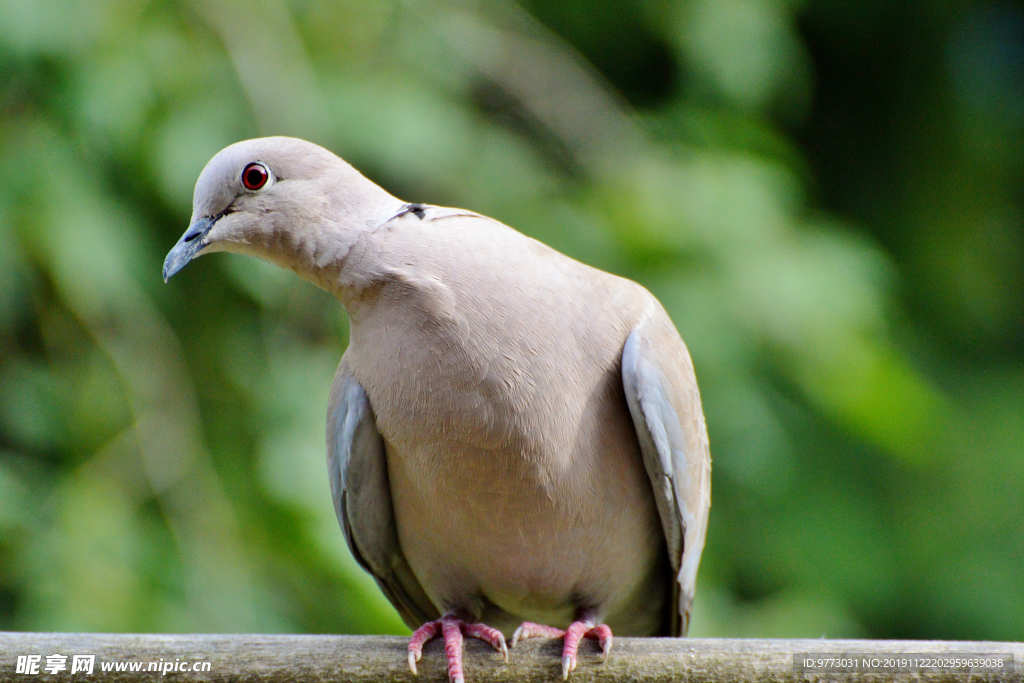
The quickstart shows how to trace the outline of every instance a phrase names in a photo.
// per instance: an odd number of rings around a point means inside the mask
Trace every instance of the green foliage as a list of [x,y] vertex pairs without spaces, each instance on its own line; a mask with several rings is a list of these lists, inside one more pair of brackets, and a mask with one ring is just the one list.
[[[399,197],[488,213],[586,262],[637,279],[662,299],[690,347],[702,386],[714,457],[714,504],[693,626],[694,635],[1024,638],[1024,410],[1024,261],[1019,144],[1024,134],[1020,12],[965,0],[954,16],[916,0],[891,19],[872,4],[729,0],[528,3],[322,0],[65,2],[0,1],[0,629],[402,633],[401,621],[348,553],[333,513],[324,467],[323,421],[330,381],[348,335],[343,309],[328,295],[271,266],[229,255],[199,260],[166,288],[160,280],[162,257],[187,226],[193,182],[210,155],[237,139],[277,133],[309,138],[339,153]],[[892,26],[906,28],[892,42],[941,46],[901,58],[874,54],[859,73],[847,63]]]

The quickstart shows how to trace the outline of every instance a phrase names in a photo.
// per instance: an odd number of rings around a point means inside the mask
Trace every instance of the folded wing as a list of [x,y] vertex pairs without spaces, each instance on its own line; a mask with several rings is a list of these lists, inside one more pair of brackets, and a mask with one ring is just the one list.
[[710,458],[706,428],[693,367],[684,344],[663,310],[658,306],[651,315],[631,332],[623,348],[622,371],[625,394],[641,448],[645,466],[651,481],[676,580],[673,592],[675,607],[671,635],[685,635],[688,628],[699,562],[704,543],[710,504]]
[[335,377],[328,408],[327,433],[327,463],[333,499],[337,516],[351,551],[361,566],[373,575],[384,594],[398,611],[407,625],[414,629],[429,620],[437,619],[440,615],[425,593],[409,566],[400,546],[395,522],[388,476],[385,444],[377,429],[371,405],[364,389],[348,369],[343,358]]

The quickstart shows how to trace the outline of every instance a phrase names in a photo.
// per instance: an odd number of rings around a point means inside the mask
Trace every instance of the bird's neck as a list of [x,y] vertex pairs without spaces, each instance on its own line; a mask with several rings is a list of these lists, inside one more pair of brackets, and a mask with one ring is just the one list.
[[360,177],[365,185],[358,193],[332,197],[330,204],[312,208],[301,225],[280,226],[271,233],[279,243],[266,250],[279,265],[292,270],[305,279],[334,295],[346,305],[360,287],[359,279],[352,277],[352,261],[357,259],[360,246],[400,211],[405,204],[374,184]]

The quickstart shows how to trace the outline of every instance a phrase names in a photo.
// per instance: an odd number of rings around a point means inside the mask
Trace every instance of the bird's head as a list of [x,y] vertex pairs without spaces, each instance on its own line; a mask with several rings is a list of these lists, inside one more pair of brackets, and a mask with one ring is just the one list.
[[322,268],[334,257],[343,257],[355,233],[382,223],[402,203],[361,175],[347,163],[324,148],[297,138],[271,137],[242,141],[225,148],[211,159],[201,173],[195,186],[192,217],[188,229],[166,257],[163,268],[165,282],[198,255],[220,251],[227,251],[260,257],[309,276],[311,270]]

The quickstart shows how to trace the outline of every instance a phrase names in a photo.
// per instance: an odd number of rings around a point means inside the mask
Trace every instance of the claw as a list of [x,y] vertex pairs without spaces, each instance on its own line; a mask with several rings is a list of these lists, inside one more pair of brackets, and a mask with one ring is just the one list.
[[601,649],[603,663],[607,661],[612,644],[612,631],[606,624],[598,624],[592,614],[588,612],[583,612],[578,619],[573,622],[566,631],[553,627],[524,621],[513,633],[511,643],[513,647],[521,640],[537,637],[546,637],[551,638],[564,637],[562,664],[562,674],[563,680],[567,680],[568,676],[577,666],[577,650],[581,640],[585,638],[597,640]]
[[602,624],[594,627],[585,634],[585,637],[597,639],[602,652],[602,662],[606,662],[612,645],[613,637],[611,630],[607,625]]
[[504,661],[508,663],[508,649],[503,635],[500,631],[480,623],[471,623],[463,613],[452,612],[446,614],[439,620],[428,622],[415,631],[411,638],[408,648],[408,661],[410,669],[414,675],[418,675],[416,663],[421,659],[423,645],[440,635],[443,639],[450,683],[464,683],[464,676],[462,670],[462,650],[463,636],[480,639],[488,643],[502,654]]
[[523,622],[514,632],[512,640],[513,648],[519,640],[523,640],[540,637],[549,638],[560,638],[564,636],[566,632],[561,629],[531,622]]

